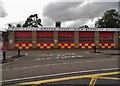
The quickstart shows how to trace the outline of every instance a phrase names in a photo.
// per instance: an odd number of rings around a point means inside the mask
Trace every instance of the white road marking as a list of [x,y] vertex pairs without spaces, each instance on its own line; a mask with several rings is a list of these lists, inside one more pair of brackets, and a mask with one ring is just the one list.
[[46,66],[49,66],[51,64],[46,64]]
[[58,58],[60,57],[55,57]]
[[20,59],[20,58],[16,59],[13,61],[16,61]]
[[[19,58],[14,60],[14,61],[18,61],[18,60],[23,58],[25,56],[23,56]],[[27,53],[24,55],[27,56],[29,54]]]
[[[18,60],[23,58],[25,56],[21,56],[23,57],[20,57],[14,60],[14,61],[18,61]],[[29,54],[27,53],[24,55],[27,56]]]
[[72,58],[73,58],[77,56],[72,56]]
[[10,63],[11,62],[8,62],[1,65],[6,65]]
[[94,62],[92,61],[85,61],[88,62]]
[[26,67],[21,67],[24,68],[29,68],[25,66]]
[[29,55],[28,54],[27,52],[25,56]]
[[[74,62],[63,63],[51,64],[39,65],[30,66],[26,67],[27,66],[23,67],[16,68],[6,69],[2,69],[7,71],[12,70],[25,68],[31,68],[43,66],[51,66],[62,65],[69,64],[80,63],[80,62],[81,61],[78,61]],[[87,62],[85,63],[95,62],[100,61],[98,62],[102,61],[100,62],[104,61],[109,60],[107,61],[112,60],[116,60],[118,58],[112,58],[103,60],[102,59],[100,60],[95,60],[83,61],[81,63],[84,62],[84,63]]]
[[11,68],[15,70],[19,68]]
[[67,58],[67,56],[63,57],[66,58]]
[[[45,59],[49,60],[53,58],[38,58],[34,60],[40,60]],[[56,56],[56,58],[57,58],[57,57]]]
[[76,57],[84,57],[80,55],[78,56]]
[[35,59],[38,60],[40,60],[40,58]]
[[39,65],[34,65],[36,66],[32,66],[35,67],[39,67]]
[[92,72],[104,71],[113,70],[118,70],[120,68],[109,68],[107,69],[103,69],[89,70],[82,71],[68,72],[66,73],[62,72],[64,73],[52,74],[48,75],[36,76],[23,78],[13,79],[0,81],[1,82],[6,82],[15,81],[22,80],[31,79],[45,77],[56,76],[61,75],[65,75],[79,73]]
[[68,64],[66,63],[61,63],[64,64]]

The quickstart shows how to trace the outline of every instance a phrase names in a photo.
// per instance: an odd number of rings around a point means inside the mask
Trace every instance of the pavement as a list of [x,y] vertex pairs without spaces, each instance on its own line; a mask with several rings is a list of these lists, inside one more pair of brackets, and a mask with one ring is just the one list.
[[[81,49],[83,50],[77,49],[73,49],[69,50],[65,49],[61,50],[59,49],[55,50],[57,49],[54,49],[50,50],[21,50],[20,53],[21,51],[21,56],[19,57],[26,56],[29,52],[30,55],[29,56],[34,53],[38,53],[37,52],[41,54],[42,53],[46,53],[44,54],[45,56],[47,52],[48,54],[61,52],[61,54],[66,52],[66,57],[68,52],[68,55],[70,55],[70,53],[75,54],[77,53],[78,55],[78,57],[82,57],[91,58],[89,57],[95,58],[93,57],[98,57],[98,58],[102,56],[103,57],[112,57],[116,56],[119,57],[120,55],[120,50],[116,50],[112,49],[109,50],[105,49],[106,50],[102,49],[97,49],[96,53],[94,53],[94,50],[90,49],[92,50],[88,50],[84,49],[86,50]],[[14,61],[14,60],[19,58],[18,55],[18,50],[7,50],[6,53],[6,58],[7,60],[3,63],[11,62],[9,61]],[[80,53],[80,56],[79,55],[78,53]],[[2,62],[1,60],[0,62]],[[81,55],[82,53],[82,56]]]

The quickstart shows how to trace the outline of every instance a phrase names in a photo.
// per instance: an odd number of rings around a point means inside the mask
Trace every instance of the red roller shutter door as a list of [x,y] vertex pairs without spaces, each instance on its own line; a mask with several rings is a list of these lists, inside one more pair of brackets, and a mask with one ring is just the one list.
[[32,47],[32,32],[23,31],[21,32],[17,31],[19,32],[15,32],[15,48],[18,49],[31,49]]
[[100,43],[99,44],[100,48],[104,49],[105,48],[109,49],[114,48],[114,44],[115,46],[114,41],[114,32],[100,32]]
[[64,32],[60,31],[62,32],[58,32],[58,48],[63,49],[69,49],[74,48],[74,32]]
[[51,32],[44,31],[40,31],[38,32],[37,33],[37,48],[40,49],[49,49],[54,48],[54,32],[49,31]]
[[85,49],[89,49],[93,48],[94,44],[94,32],[79,32],[79,48]]

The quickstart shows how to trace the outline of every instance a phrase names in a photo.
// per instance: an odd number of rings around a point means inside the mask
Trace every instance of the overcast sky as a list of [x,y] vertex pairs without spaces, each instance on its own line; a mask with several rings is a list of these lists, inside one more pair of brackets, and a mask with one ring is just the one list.
[[94,27],[94,24],[97,19],[101,17],[106,10],[115,9],[119,10],[118,9],[118,2],[119,0],[99,0],[66,0],[68,1],[60,0],[0,0],[0,27],[5,27],[6,25],[6,24],[10,23],[14,24],[19,23],[23,23],[29,16],[30,15],[34,14],[38,14],[38,17],[42,19],[42,22],[43,26],[48,27],[52,26],[53,27],[54,27],[55,21],[61,21],[63,27],[78,27],[86,24],[90,27]]

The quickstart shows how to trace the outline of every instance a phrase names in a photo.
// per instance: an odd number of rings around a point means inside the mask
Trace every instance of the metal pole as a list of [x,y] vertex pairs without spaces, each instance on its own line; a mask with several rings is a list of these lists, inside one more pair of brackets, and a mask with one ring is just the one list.
[[118,42],[118,48],[120,51],[120,37],[119,35]]
[[20,57],[20,49],[18,49],[18,57]]
[[3,51],[3,61],[7,60],[6,59],[6,53],[7,52]]
[[94,53],[96,53],[96,45],[94,45]]

